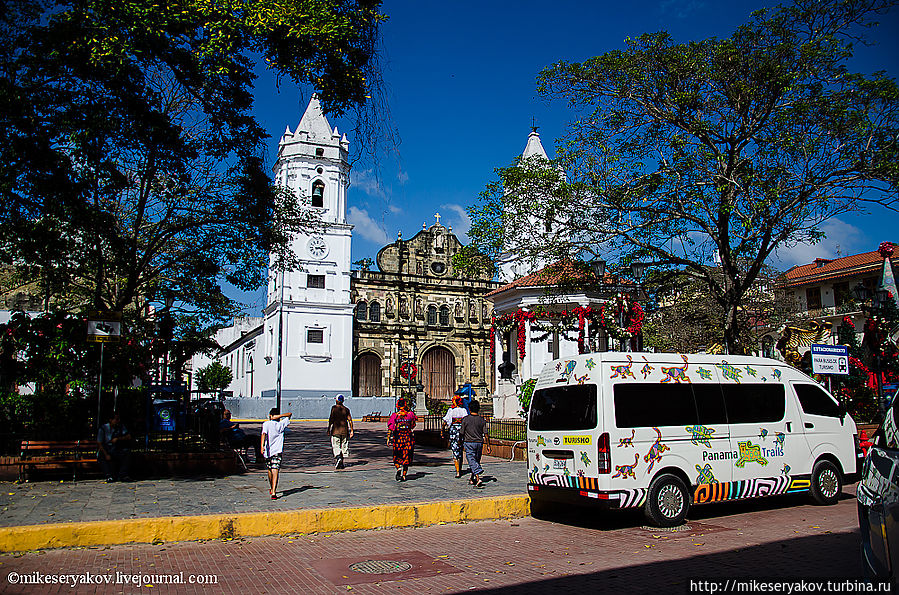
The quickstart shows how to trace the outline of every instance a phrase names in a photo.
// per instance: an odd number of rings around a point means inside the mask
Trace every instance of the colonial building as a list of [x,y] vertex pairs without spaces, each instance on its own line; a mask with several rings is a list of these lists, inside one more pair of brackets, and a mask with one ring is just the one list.
[[500,285],[487,277],[471,278],[460,275],[453,266],[452,257],[463,246],[450,229],[440,224],[437,214],[437,222],[429,227],[425,227],[409,240],[399,239],[380,250],[377,256],[378,270],[360,270],[352,280],[352,299],[355,304],[353,393],[360,396],[383,395],[397,396],[421,384],[427,397],[449,402],[455,389],[469,381],[480,394],[489,394],[491,375],[488,348],[490,313],[485,294]]
[[[335,395],[343,393],[354,416],[393,410],[394,400],[406,392],[419,393],[419,384],[428,397],[448,401],[456,387],[470,381],[478,391],[489,393],[491,376],[487,354],[490,317],[484,294],[499,285],[486,278],[464,278],[453,269],[452,258],[462,245],[450,229],[437,222],[406,241],[401,238],[379,251],[376,270],[350,271],[352,226],[346,220],[349,169],[347,138],[331,127],[314,96],[295,131],[287,129],[280,140],[275,182],[309,201],[311,207],[319,210],[321,224],[314,231],[293,237],[291,248],[301,263],[298,270],[270,273],[266,305],[260,318],[243,318],[215,335],[222,351],[212,356],[233,371],[227,405],[236,416],[261,417],[280,399],[281,408],[302,417],[326,417]],[[209,357],[197,356],[191,364],[194,371],[209,363]]]

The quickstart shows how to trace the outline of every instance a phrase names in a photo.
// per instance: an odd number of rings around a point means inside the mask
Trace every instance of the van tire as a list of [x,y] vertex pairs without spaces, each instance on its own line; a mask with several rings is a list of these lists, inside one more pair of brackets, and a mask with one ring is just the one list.
[[656,477],[651,483],[647,493],[647,500],[644,506],[644,514],[649,522],[659,527],[674,527],[684,523],[690,506],[690,500],[687,488],[682,480],[675,475],[664,474]]
[[546,518],[553,508],[552,504],[544,500],[531,497],[530,502],[530,515],[535,518],[541,519]]
[[842,482],[840,470],[831,461],[825,460],[818,460],[814,466],[812,471],[810,492],[813,499],[818,505],[832,505],[838,502],[842,489]]

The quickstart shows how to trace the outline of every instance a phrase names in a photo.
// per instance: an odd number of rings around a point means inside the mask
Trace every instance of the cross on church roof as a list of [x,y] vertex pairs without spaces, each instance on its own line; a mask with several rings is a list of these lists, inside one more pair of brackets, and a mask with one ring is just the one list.
[[536,119],[533,115],[532,117],[532,131],[536,133],[538,131],[538,127],[536,124]]
[[436,224],[439,225],[440,223],[440,216],[439,212],[436,212],[435,215],[436,220]]

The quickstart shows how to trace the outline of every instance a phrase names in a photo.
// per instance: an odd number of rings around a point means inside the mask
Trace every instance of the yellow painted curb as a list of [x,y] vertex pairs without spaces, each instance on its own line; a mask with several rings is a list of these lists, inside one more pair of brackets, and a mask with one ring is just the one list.
[[294,533],[300,534],[399,527],[414,527],[445,523],[520,517],[528,515],[530,510],[529,496],[521,495],[464,500],[444,501],[352,508],[341,508],[186,516],[4,527],[0,528],[0,552],[30,551],[38,549],[178,541],[247,537]]

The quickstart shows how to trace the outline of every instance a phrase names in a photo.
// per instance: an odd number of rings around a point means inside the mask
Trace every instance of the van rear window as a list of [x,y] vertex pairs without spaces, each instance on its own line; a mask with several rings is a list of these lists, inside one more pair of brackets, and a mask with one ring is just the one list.
[[697,414],[691,384],[678,384],[664,385],[657,383],[626,383],[614,385],[615,419],[617,428],[632,428],[679,425],[691,425],[697,423]]
[[596,385],[590,384],[582,385],[567,385],[536,390],[533,394],[530,407],[529,420],[529,428],[535,430],[583,430],[592,429],[597,426],[597,390]]

